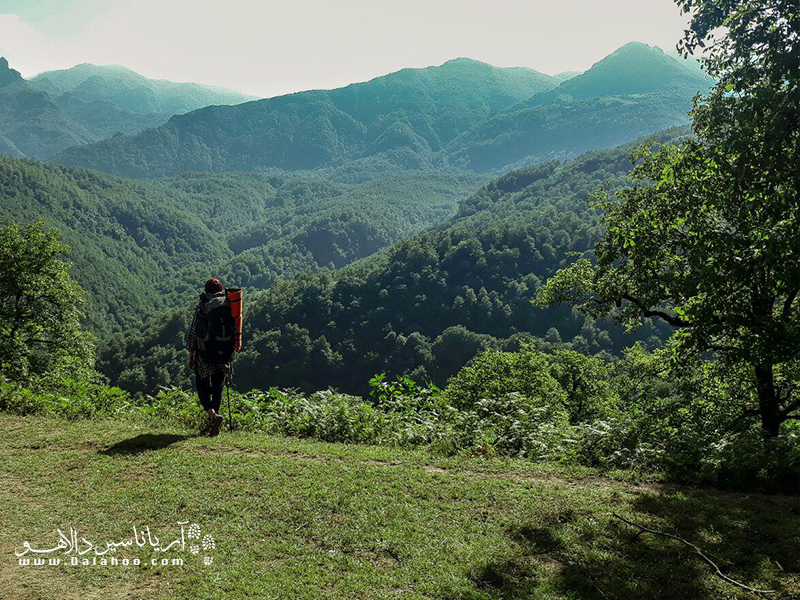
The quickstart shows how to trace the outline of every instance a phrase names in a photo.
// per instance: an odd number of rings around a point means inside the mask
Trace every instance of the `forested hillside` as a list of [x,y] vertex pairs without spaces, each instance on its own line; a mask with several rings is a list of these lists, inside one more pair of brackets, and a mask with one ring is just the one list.
[[666,53],[659,48],[638,42],[631,42],[596,63],[588,70],[566,80],[556,88],[537,94],[521,104],[519,108],[546,104],[556,100],[582,100],[604,96],[626,96],[659,92],[679,91],[684,97],[692,98],[698,91],[707,91],[713,81],[698,68],[697,62]]
[[[273,385],[318,389],[330,386],[361,393],[368,377],[377,372],[410,373],[419,379],[442,382],[485,347],[516,349],[521,341],[535,336],[589,353],[617,351],[632,341],[618,328],[595,322],[566,308],[540,309],[531,304],[541,283],[576,255],[588,254],[603,230],[596,214],[587,204],[588,197],[604,184],[615,190],[628,184],[629,156],[636,143],[614,149],[589,153],[565,164],[549,163],[515,171],[497,179],[460,204],[457,216],[447,223],[399,243],[377,255],[333,273],[301,276],[247,297],[245,349],[237,359],[237,385],[246,388]],[[104,354],[104,368],[111,377],[133,390],[152,390],[155,386],[182,382],[186,377],[183,343],[193,298],[187,298],[187,306],[148,328],[152,336],[135,335],[113,341]],[[683,127],[658,135],[658,141],[677,141],[689,134]],[[657,334],[657,330],[646,327],[638,332],[638,340]],[[240,283],[235,275],[229,281]]]
[[[483,178],[473,175],[454,172],[432,172],[424,174],[385,177],[358,184],[351,184],[319,179],[296,179],[284,175],[274,194],[265,200],[263,218],[237,230],[223,232],[235,255],[215,267],[215,271],[229,280],[253,289],[263,289],[280,280],[298,273],[317,271],[321,268],[340,268],[451,217],[460,199],[470,194],[483,183]],[[198,268],[199,273],[207,272],[201,264]]]
[[451,216],[459,199],[481,186],[478,176],[455,173],[435,173],[351,184],[286,174],[188,175],[160,182],[135,182],[85,170],[0,157],[0,222],[26,222],[40,218],[61,231],[63,241],[72,248],[69,257],[75,264],[75,277],[89,291],[88,316],[91,329],[100,335],[137,325],[143,316],[174,305],[212,273],[223,273],[255,289],[267,287],[281,278],[329,267],[340,267]]
[[0,157],[0,222],[23,223],[42,218],[47,225],[57,227],[61,233],[61,239],[71,247],[69,258],[74,264],[74,275],[89,292],[88,318],[92,329],[99,333],[132,326],[140,319],[142,311],[164,306],[163,293],[167,290],[181,289],[178,274],[185,265],[216,255],[226,256],[232,254],[223,240],[211,233],[203,220],[170,197],[164,188],[121,180],[102,174],[44,164],[39,162]]
[[496,170],[508,165],[571,158],[586,150],[607,148],[687,121],[693,95],[708,88],[711,80],[700,72],[659,50],[642,44],[629,44],[600,62],[583,75],[564,78],[552,77],[527,69],[501,69],[467,59],[452,60],[439,67],[406,70],[336,90],[304,92],[230,107],[211,107],[173,118],[164,126],[133,136],[122,136],[60,154],[59,161],[135,177],[155,177],[191,171],[244,171],[276,167],[284,169],[310,169],[341,166],[356,159],[384,173],[387,169],[426,170],[448,163],[474,171]]

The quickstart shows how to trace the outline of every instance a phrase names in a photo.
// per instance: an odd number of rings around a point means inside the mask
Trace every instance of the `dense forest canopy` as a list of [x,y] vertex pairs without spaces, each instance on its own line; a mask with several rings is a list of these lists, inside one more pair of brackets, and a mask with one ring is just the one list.
[[[540,284],[568,261],[571,254],[587,255],[602,233],[602,224],[586,200],[603,184],[614,190],[627,186],[632,144],[611,150],[589,153],[565,164],[550,163],[512,172],[494,181],[460,203],[455,218],[342,270],[327,274],[301,276],[248,297],[246,349],[237,360],[237,384],[245,388],[277,385],[317,389],[330,386],[361,393],[368,377],[376,372],[411,373],[423,380],[444,381],[482,349],[491,347],[512,349],[533,336],[587,352],[617,352],[634,338],[563,308],[544,311],[531,305]],[[104,354],[104,369],[132,389],[143,391],[184,380],[183,339],[190,311],[186,308],[150,328],[151,337],[134,334],[125,341],[116,339]],[[651,142],[681,141],[689,132],[681,128],[662,133]],[[653,328],[639,333],[639,340],[659,335]]]
[[266,288],[275,281],[297,274],[342,266],[452,216],[458,200],[478,187],[482,180],[478,176],[453,172],[442,172],[381,179],[355,184],[330,181],[317,175],[285,174],[187,175],[160,182],[142,182],[125,180],[94,172],[22,160],[0,157],[0,223],[41,220],[61,230],[62,240],[70,246],[75,277],[91,294],[87,312],[91,329],[100,335],[134,326],[146,315],[178,305],[212,270],[253,289]]

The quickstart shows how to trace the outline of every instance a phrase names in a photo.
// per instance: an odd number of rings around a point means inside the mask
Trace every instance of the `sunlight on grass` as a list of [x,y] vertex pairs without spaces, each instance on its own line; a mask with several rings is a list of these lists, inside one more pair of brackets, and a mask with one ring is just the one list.
[[[677,589],[683,598],[743,598],[749,596],[716,578],[705,564],[675,541],[639,536],[610,515],[615,511],[664,530],[675,531],[701,545],[730,577],[782,591],[777,597],[789,598],[800,591],[799,498],[735,494],[605,479],[589,471],[505,459],[445,458],[419,451],[325,443],[257,434],[227,434],[215,439],[199,438],[179,429],[148,430],[143,423],[106,421],[71,422],[1,415],[3,462],[0,492],[5,524],[1,539],[4,598],[196,598],[222,595],[227,598],[590,598],[674,598]],[[14,553],[26,540],[39,549],[58,539],[56,530],[74,527],[89,539],[116,540],[129,536],[134,525],[160,532],[176,532],[178,522],[198,523],[216,542],[211,566],[187,553],[184,566],[100,567],[20,567]],[[126,553],[146,559],[152,555],[144,548]]]

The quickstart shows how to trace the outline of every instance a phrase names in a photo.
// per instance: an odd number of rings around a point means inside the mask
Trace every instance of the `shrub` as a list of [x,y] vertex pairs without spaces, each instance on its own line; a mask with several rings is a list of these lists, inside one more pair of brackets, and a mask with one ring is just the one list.
[[[736,488],[799,492],[800,488],[800,422],[788,422],[779,438],[766,439],[755,421],[744,416],[756,398],[748,371],[699,357],[676,365],[668,348],[649,353],[637,345],[614,363],[564,352],[547,355],[525,346],[515,353],[487,350],[454,377],[443,392],[434,386],[423,386],[406,376],[393,381],[380,374],[371,379],[369,400],[328,390],[307,395],[294,390],[231,392],[231,419],[236,430],[259,431],[346,443],[380,444],[403,447],[426,447],[445,454],[500,455],[664,474],[668,479]],[[194,393],[169,386],[135,401],[125,392],[97,381],[67,380],[57,384],[39,379],[35,388],[0,380],[0,410],[22,415],[41,414],[71,419],[113,416],[140,416],[198,429],[207,418]]]
[[0,410],[19,415],[33,415],[54,416],[74,420],[83,418],[112,417],[130,412],[134,405],[129,394],[119,388],[107,385],[100,381],[67,379],[57,384],[39,381],[33,386],[26,387],[14,382],[0,381]]
[[[548,356],[529,345],[523,345],[519,352],[506,352],[494,350],[488,350],[476,357],[471,364],[465,367],[450,381],[443,394],[446,401],[459,409],[473,409],[483,400],[502,398],[512,393],[517,394],[532,407],[544,408],[555,421],[567,416],[563,408],[567,397],[559,384],[552,376]],[[499,411],[505,405],[501,403],[497,406]]]

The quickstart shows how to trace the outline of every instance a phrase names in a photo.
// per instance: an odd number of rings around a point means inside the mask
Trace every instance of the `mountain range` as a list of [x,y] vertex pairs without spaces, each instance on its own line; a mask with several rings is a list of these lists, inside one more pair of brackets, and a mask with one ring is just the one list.
[[567,159],[589,150],[612,147],[687,122],[692,98],[699,92],[705,93],[714,82],[695,63],[668,55],[658,48],[633,41],[593,65],[589,70],[568,79],[555,88],[539,93],[485,121],[453,141],[446,150],[451,163],[477,171],[496,170],[555,159]]
[[125,67],[118,65],[97,65],[85,63],[68,69],[43,72],[33,77],[30,82],[56,99],[66,96],[86,102],[106,101],[111,103],[121,110],[137,114],[158,114],[170,116],[187,112],[211,105],[232,105],[255,99],[253,96],[222,88],[191,83],[181,83],[164,80],[149,79]]
[[356,159],[385,157],[389,163],[412,169],[430,168],[437,165],[437,154],[458,135],[499,111],[537,93],[557,86],[557,79],[529,69],[502,69],[467,59],[456,59],[441,66],[424,69],[407,69],[363,83],[329,91],[309,91],[228,107],[216,106],[173,117],[163,126],[132,136],[119,136],[91,146],[73,149],[58,156],[57,160],[65,163],[86,166],[121,175],[144,177],[173,175],[188,171],[246,171],[266,168],[311,169],[336,166]]
[[484,182],[481,176],[459,172],[444,172],[391,176],[360,183],[346,183],[298,173],[246,174],[195,174],[158,181],[132,181],[92,171],[0,156],[0,222],[43,220],[48,227],[56,227],[69,247],[74,276],[90,295],[86,310],[91,331],[102,336],[134,327],[147,314],[181,304],[187,293],[212,270],[252,290],[263,289],[291,276],[344,266],[452,216],[460,199],[476,190]]
[[213,104],[231,104],[252,100],[250,96],[227,90],[190,83],[178,83],[148,79],[124,67],[83,64],[66,70],[45,72],[28,81],[8,65],[6,58],[0,58],[0,153],[19,157],[23,156],[45,159],[67,148],[98,141],[118,133],[133,133],[165,123],[171,116]]
[[474,171],[494,170],[556,158],[567,159],[587,150],[613,146],[665,128],[686,123],[693,94],[707,90],[713,82],[707,75],[658,49],[639,43],[631,43],[605,58],[584,73],[563,79],[520,68],[504,69],[467,59],[457,59],[436,67],[406,70],[335,90],[303,92],[231,106],[215,106],[172,117],[166,124],[134,135],[124,135],[62,152],[54,159],[62,163],[89,167],[116,174],[135,177],[173,176],[188,171],[208,172],[337,168],[354,162],[363,168],[425,170],[450,165]]

